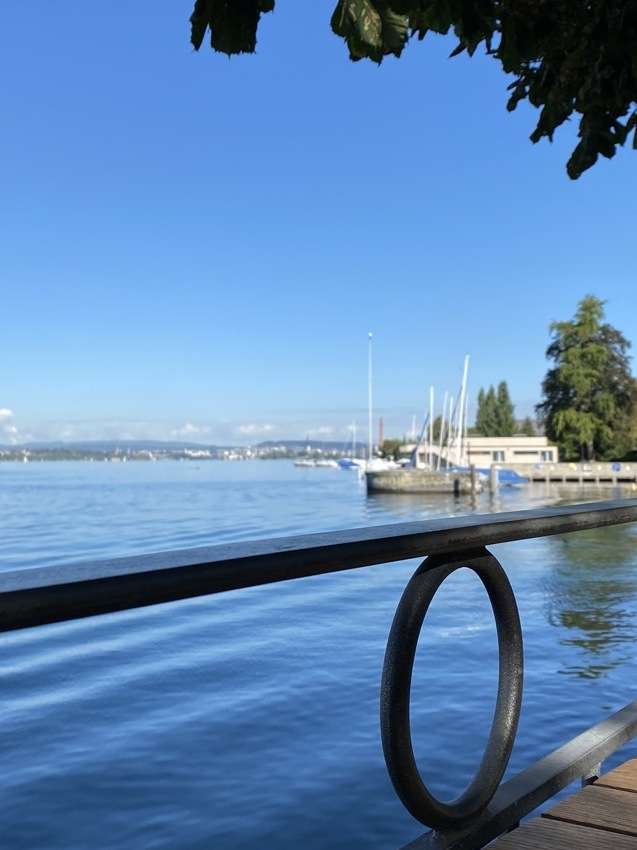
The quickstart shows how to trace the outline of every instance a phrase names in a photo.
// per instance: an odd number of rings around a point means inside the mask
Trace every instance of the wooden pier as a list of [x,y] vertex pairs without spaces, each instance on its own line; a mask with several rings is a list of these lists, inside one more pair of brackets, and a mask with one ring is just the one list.
[[525,464],[517,463],[499,464],[500,467],[513,470],[533,483],[552,483],[576,485],[580,486],[615,487],[619,486],[634,489],[637,484],[637,463],[606,462],[574,463],[561,462],[557,463],[532,463]]
[[562,801],[539,817],[529,821],[489,845],[489,850],[637,850],[637,759],[633,759],[601,777],[572,796]]

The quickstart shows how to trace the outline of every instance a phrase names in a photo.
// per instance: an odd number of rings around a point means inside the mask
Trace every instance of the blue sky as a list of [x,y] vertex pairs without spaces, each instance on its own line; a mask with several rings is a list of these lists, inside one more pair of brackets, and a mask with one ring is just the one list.
[[278,0],[276,12],[263,20],[257,56],[228,59],[206,50],[195,55],[188,44],[189,0],[157,0],[151,9],[119,0],[91,7],[77,1],[18,3],[5,4],[0,40],[3,130],[0,136],[0,272],[3,324],[0,388],[0,439],[186,436],[221,443],[310,433],[340,440],[350,420],[366,418],[366,332],[375,331],[375,396],[389,433],[403,433],[425,404],[429,384],[455,391],[465,350],[471,354],[470,390],[474,399],[480,385],[507,379],[520,415],[539,399],[549,321],[570,316],[580,298],[590,291],[608,300],[608,318],[636,342],[635,279],[636,157],[629,148],[572,183],[563,170],[576,127],[566,127],[553,144],[530,145],[534,110],[505,111],[506,80],[491,59],[446,59],[452,45],[439,37],[411,43],[401,61],[351,64],[342,45],[329,31],[331,4]]

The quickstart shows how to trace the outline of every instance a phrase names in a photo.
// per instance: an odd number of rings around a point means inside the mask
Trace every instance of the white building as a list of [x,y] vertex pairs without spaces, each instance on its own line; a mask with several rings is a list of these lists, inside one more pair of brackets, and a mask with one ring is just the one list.
[[[493,463],[512,465],[520,464],[553,463],[558,462],[558,447],[549,443],[545,436],[484,437],[480,436],[468,436],[463,447],[463,463],[473,464],[477,467],[488,467]],[[457,462],[457,448],[453,446],[449,449],[442,447],[442,466],[446,465],[448,453],[450,465]],[[426,444],[421,444],[419,451],[419,461],[425,465],[429,460],[429,450]],[[402,446],[401,454],[412,455],[415,444]],[[433,464],[437,464],[438,448],[434,443],[431,452]]]
[[543,462],[554,463],[558,461],[558,449],[556,445],[551,445],[545,436],[482,437],[474,436],[468,436],[466,442],[468,463],[483,466],[494,463],[517,464],[522,464]]

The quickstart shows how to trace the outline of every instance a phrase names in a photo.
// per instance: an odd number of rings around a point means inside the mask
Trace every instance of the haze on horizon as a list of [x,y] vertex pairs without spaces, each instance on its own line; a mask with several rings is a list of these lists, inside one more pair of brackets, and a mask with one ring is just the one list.
[[0,272],[4,311],[0,405],[0,440],[179,439],[222,444],[285,438],[348,439],[350,422],[365,430],[367,331],[375,332],[375,416],[384,416],[386,434],[400,436],[424,413],[429,385],[456,393],[465,351],[470,352],[471,419],[479,387],[507,379],[518,417],[530,414],[539,398],[550,321],[571,317],[579,299],[589,292],[607,300],[607,319],[636,342],[634,247],[635,197],[634,158],[625,150],[572,183],[563,173],[574,130],[566,128],[552,145],[527,142],[535,122],[528,107],[508,115],[502,73],[485,57],[447,59],[450,44],[441,38],[410,45],[401,62],[350,64],[326,23],[326,9],[289,3],[263,21],[258,56],[232,59],[188,49],[183,7],[160,0],[151,16],[120,1],[91,10],[93,38],[84,38],[84,7],[74,0],[60,6],[36,3],[37,25],[23,43],[23,9],[8,7],[0,37],[2,76],[13,81],[0,95],[7,121],[0,143],[4,203],[0,204]]

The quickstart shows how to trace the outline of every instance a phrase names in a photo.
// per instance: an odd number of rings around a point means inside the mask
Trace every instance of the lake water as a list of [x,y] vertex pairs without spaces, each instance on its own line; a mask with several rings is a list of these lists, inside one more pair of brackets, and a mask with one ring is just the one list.
[[[378,691],[386,638],[400,594],[418,562],[413,560],[1,635],[2,712],[0,742],[3,821],[1,846],[15,850],[163,850],[361,848],[394,850],[423,832],[396,798],[385,771],[378,727]],[[0,464],[1,569],[464,513],[471,511],[469,503],[440,497],[368,496],[354,474],[328,469],[299,469],[285,461],[238,463],[205,462]],[[493,546],[516,591],[525,636],[525,694],[519,734],[508,773],[515,772],[632,699],[637,670],[637,526]],[[478,764],[493,711],[497,678],[497,643],[486,595],[473,575],[463,570],[446,581],[425,622],[417,656],[412,701],[414,743],[422,773],[435,792],[448,798],[460,792]],[[503,490],[494,503],[484,494],[477,511],[509,510],[552,503],[565,495],[546,489]],[[637,753],[631,744],[608,765]]]

